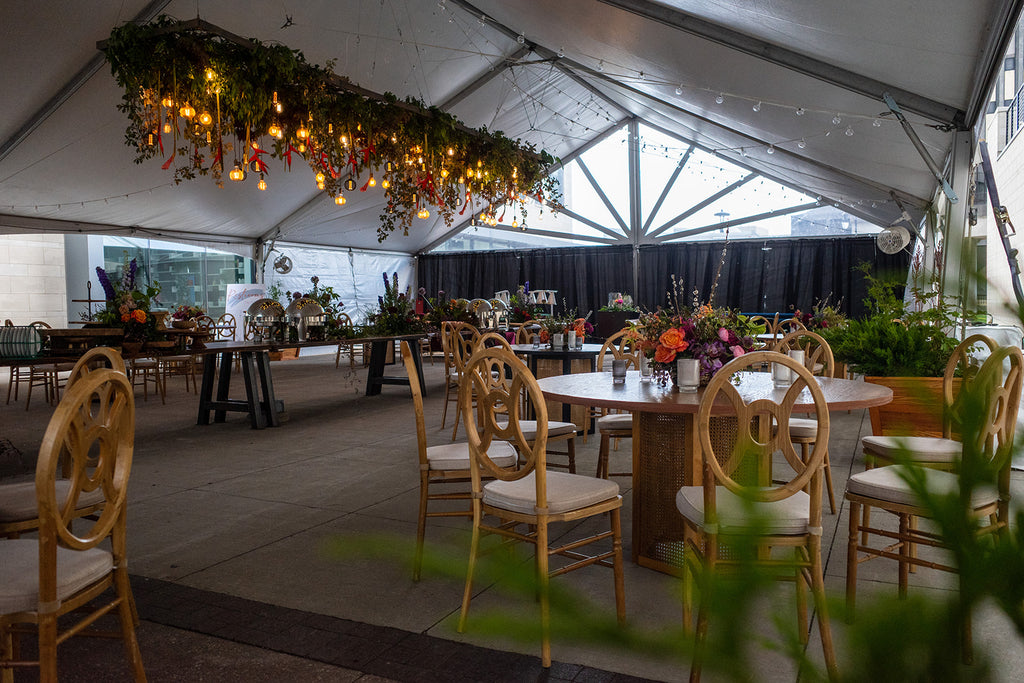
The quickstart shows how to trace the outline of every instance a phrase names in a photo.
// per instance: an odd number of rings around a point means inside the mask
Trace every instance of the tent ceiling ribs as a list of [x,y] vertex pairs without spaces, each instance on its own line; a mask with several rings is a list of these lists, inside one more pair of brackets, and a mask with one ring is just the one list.
[[[595,236],[577,235],[569,233],[559,232],[544,230],[530,229],[527,234],[549,237],[557,239],[567,239],[590,242],[597,244],[610,245],[615,244],[615,241],[603,239]],[[489,229],[517,233],[521,234],[523,232],[521,228],[517,228],[510,226],[500,224]]]
[[489,66],[487,70],[482,74],[449,98],[438,107],[443,111],[448,111],[509,68],[511,63],[520,59],[531,52],[530,47],[523,46],[498,62]]
[[777,217],[812,209],[821,205],[817,202],[810,202],[780,210],[770,211],[729,221],[713,224],[660,237],[655,241],[659,243],[673,241],[719,229],[727,229],[734,226],[749,224],[764,219]]
[[670,177],[667,181],[659,197],[642,227],[642,233],[646,234],[659,211],[664,201],[673,187],[678,177],[696,148],[691,142],[686,151],[677,164]]
[[631,233],[630,229],[622,218],[614,205],[607,196],[590,170],[581,157],[577,157],[575,161],[582,171],[587,179],[590,183],[609,212],[619,225],[627,236]]
[[212,243],[253,245],[253,240],[244,237],[235,238],[207,233],[195,233],[170,229],[150,228],[83,221],[77,221],[10,214],[0,214],[0,227],[27,231],[68,233],[142,235],[155,238],[174,238]]
[[690,216],[696,213],[759,176],[754,173],[750,173],[742,178],[726,186],[717,192],[704,199],[668,221],[655,230],[649,233],[647,237],[656,237]]
[[605,4],[775,64],[879,101],[884,92],[889,92],[904,108],[937,122],[964,128],[967,120],[966,112],[926,97],[759,39],[648,0],[598,0]]
[[[32,132],[55,112],[105,64],[105,56],[101,53],[97,53],[48,100],[36,111],[0,146],[0,162],[4,159],[26,139],[30,136]],[[171,0],[153,0],[137,14],[132,21],[140,24],[147,23],[168,5]]]

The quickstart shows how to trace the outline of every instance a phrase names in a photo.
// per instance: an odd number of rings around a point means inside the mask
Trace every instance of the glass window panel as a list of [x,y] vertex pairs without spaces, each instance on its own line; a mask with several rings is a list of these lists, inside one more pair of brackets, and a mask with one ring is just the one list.
[[[882,228],[831,206],[824,206],[792,214],[764,219],[748,224],[730,226],[728,234],[729,239],[762,239],[819,236],[848,236],[878,233]],[[725,239],[725,230],[716,229],[686,237],[684,241],[711,241]]]

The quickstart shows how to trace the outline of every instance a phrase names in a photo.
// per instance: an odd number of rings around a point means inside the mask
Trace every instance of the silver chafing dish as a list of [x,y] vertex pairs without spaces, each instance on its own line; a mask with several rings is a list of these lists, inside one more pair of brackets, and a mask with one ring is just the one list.
[[309,297],[301,297],[292,300],[286,311],[286,315],[289,325],[297,330],[297,341],[323,340],[324,336],[324,327],[326,323],[326,316],[322,307],[317,301]]
[[284,308],[278,301],[268,298],[256,300],[248,309],[245,316],[246,325],[251,327],[253,331],[253,337],[255,341],[287,341],[288,319]]

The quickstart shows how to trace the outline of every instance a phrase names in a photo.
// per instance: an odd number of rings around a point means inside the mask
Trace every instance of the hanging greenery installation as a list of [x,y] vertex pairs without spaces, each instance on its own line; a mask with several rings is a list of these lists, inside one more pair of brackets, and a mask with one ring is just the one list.
[[387,202],[378,229],[379,242],[399,228],[407,235],[415,217],[428,218],[432,207],[450,227],[458,216],[474,213],[474,207],[520,204],[528,197],[557,204],[557,188],[547,172],[557,160],[534,146],[496,132],[470,129],[451,115],[410,98],[401,101],[391,94],[378,95],[354,85],[333,73],[333,62],[322,66],[308,63],[300,51],[239,37],[199,19],[184,22],[162,17],[144,26],[126,22],[97,46],[103,51],[124,94],[119,108],[130,119],[124,142],[136,151],[135,163],[166,156],[162,168],[173,171],[176,182],[209,175],[222,187],[225,168],[229,179],[240,182],[255,176],[260,190],[266,189],[271,170],[267,160],[278,159],[291,171],[293,163],[309,166],[318,189],[330,195],[339,206],[347,203],[345,192],[370,191],[379,185]]

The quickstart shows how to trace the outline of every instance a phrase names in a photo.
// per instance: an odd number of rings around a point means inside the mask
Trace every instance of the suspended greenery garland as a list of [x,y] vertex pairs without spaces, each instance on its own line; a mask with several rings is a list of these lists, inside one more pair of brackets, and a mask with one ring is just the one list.
[[126,24],[113,30],[109,39],[99,44],[124,95],[118,108],[130,118],[124,141],[138,152],[134,163],[165,156],[164,169],[174,168],[175,182],[210,175],[222,186],[224,169],[235,182],[257,175],[259,190],[267,189],[268,158],[281,159],[290,171],[294,162],[308,164],[319,188],[344,205],[346,192],[381,186],[388,202],[377,231],[379,242],[400,227],[406,236],[415,217],[428,218],[432,206],[450,227],[457,215],[474,214],[474,204],[507,205],[518,201],[525,218],[524,196],[558,203],[557,186],[547,173],[556,160],[546,152],[497,132],[470,129],[451,115],[410,98],[401,102],[392,94],[377,95],[352,85],[332,72],[333,61],[321,66],[308,63],[300,51],[241,38],[200,20],[182,22],[162,17],[147,25]]

